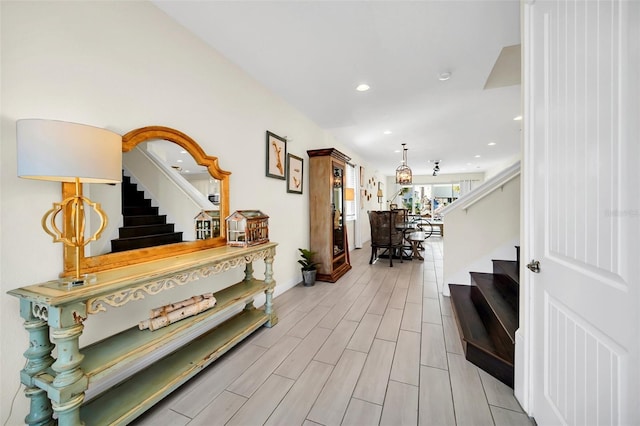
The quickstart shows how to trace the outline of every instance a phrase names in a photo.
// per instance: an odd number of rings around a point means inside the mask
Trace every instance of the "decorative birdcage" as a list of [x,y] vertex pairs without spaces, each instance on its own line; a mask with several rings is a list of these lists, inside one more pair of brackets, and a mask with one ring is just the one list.
[[269,241],[268,228],[268,216],[257,210],[237,210],[229,216],[226,219],[227,244],[233,246],[246,247],[268,242]]
[[201,240],[220,236],[220,211],[214,210],[203,210],[194,218],[195,222],[195,235],[197,240]]

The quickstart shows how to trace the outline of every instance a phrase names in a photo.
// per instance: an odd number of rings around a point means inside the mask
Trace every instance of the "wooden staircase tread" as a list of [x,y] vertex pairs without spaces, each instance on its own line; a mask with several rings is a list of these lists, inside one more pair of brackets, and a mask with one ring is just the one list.
[[464,341],[475,346],[500,361],[507,364],[513,365],[513,359],[507,354],[502,353],[495,345],[471,299],[471,286],[467,285],[453,284],[449,284],[452,305],[455,312],[455,316],[460,331],[461,337]]
[[129,226],[119,227],[119,239],[125,239],[140,236],[152,236],[160,234],[170,234],[175,232],[175,228],[174,224],[166,224],[150,224]]
[[520,246],[516,246],[516,261],[496,259],[492,260],[493,266],[493,273],[470,272],[471,285],[449,284],[452,308],[461,337],[466,359],[512,388],[514,383],[515,333],[518,327],[519,293]]
[[126,207],[126,206],[122,208],[125,215],[156,215],[160,209],[158,207],[148,206],[138,206]]
[[519,264],[517,261],[503,260],[493,260],[494,273],[500,273],[512,279],[515,283],[519,285]]
[[499,275],[488,273],[484,273],[470,272],[472,282],[479,288],[488,304],[512,340],[515,341],[515,332],[518,327],[518,293],[513,294],[508,286]]
[[116,252],[161,245],[177,243],[183,241],[182,236],[182,232],[173,232],[173,233],[150,235],[122,238],[111,240],[111,246],[112,252]]
[[132,223],[143,224],[147,224],[166,223],[166,215],[130,215],[124,217],[125,226],[136,226],[134,225],[128,225],[127,222]]
[[143,239],[147,238],[160,237],[171,236],[179,234],[182,234],[182,232],[171,232],[169,233],[165,233],[146,235],[138,236],[125,238],[115,239],[112,241],[132,240]]
[[127,225],[121,228],[137,229],[136,228],[142,230],[152,228],[159,226],[173,226],[173,224],[141,224],[139,225]]
[[127,204],[122,206],[124,209],[133,208],[146,208],[153,207],[150,199],[143,199],[135,202],[131,202],[131,200],[128,200]]

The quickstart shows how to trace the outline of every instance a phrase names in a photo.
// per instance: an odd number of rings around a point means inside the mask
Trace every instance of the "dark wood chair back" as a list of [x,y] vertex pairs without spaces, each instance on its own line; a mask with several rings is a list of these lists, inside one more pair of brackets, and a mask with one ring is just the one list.
[[[403,243],[403,230],[397,226],[405,222],[398,210],[392,210],[388,211],[368,211],[371,231],[371,245],[372,251],[370,261],[370,265],[378,257],[377,253],[378,249],[385,249],[389,257],[390,266],[392,266],[393,255],[397,252],[401,254]],[[402,256],[400,258],[402,262]]]

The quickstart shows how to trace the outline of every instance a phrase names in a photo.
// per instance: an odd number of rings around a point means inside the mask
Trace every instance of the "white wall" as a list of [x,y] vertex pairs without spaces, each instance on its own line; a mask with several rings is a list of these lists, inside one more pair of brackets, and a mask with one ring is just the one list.
[[[383,187],[385,178],[378,170],[371,170],[365,167],[363,177],[360,188],[356,192],[356,196],[359,197],[359,225],[363,244],[362,249],[367,250],[371,249],[370,243],[371,236],[370,225],[367,212],[371,210],[380,210],[380,204],[378,203],[377,192],[378,182],[383,182]],[[354,241],[352,234],[348,234],[349,241]],[[354,245],[350,244],[351,248]]]
[[[259,209],[270,216],[270,238],[279,243],[274,265],[277,294],[300,281],[296,250],[309,244],[308,181],[304,182],[303,196],[287,193],[285,181],[265,177],[265,134],[267,130],[292,139],[287,151],[305,159],[305,170],[308,166],[307,149],[335,147],[351,157],[355,156],[315,124],[189,33],[148,2],[4,2],[0,3],[1,27],[1,103],[0,258],[1,330],[0,347],[2,388],[0,395],[0,421],[6,421],[13,396],[19,385],[19,371],[25,363],[22,354],[27,348],[27,335],[22,328],[18,300],[5,294],[8,290],[52,279],[62,271],[62,246],[53,243],[40,227],[40,218],[60,196],[60,184],[16,178],[15,120],[22,118],[43,118],[65,120],[103,127],[122,134],[136,128],[151,125],[163,125],[183,131],[196,140],[206,152],[219,158],[221,168],[232,172],[230,180],[230,210]],[[149,307],[193,295],[204,287],[217,287],[229,279],[214,277],[190,288],[178,289],[151,301],[136,302],[86,321],[82,345],[116,331],[130,327],[146,315]],[[28,410],[27,399],[21,394],[17,397],[9,424],[20,424]],[[262,275],[262,265],[256,265],[256,276]],[[230,275],[240,278],[242,271],[234,271]],[[357,157],[351,161],[368,167]]]
[[513,164],[521,160],[522,157],[520,153],[519,153],[495,165],[489,169],[485,172],[485,180],[488,180],[501,172]]
[[520,178],[519,175],[471,206],[467,210],[461,209],[455,209],[444,216],[443,262],[444,288],[443,293],[448,294],[448,284],[470,284],[469,272],[492,272],[492,259],[516,260],[516,250],[514,246],[519,244],[520,220]]

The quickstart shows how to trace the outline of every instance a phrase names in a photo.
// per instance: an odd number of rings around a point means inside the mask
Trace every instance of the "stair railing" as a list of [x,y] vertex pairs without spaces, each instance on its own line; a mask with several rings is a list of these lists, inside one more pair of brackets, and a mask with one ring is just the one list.
[[443,217],[450,212],[461,209],[466,211],[472,206],[496,190],[501,188],[510,181],[520,175],[520,161],[518,161],[491,178],[487,180],[477,187],[468,193],[462,196],[454,202],[443,208],[440,213]]

